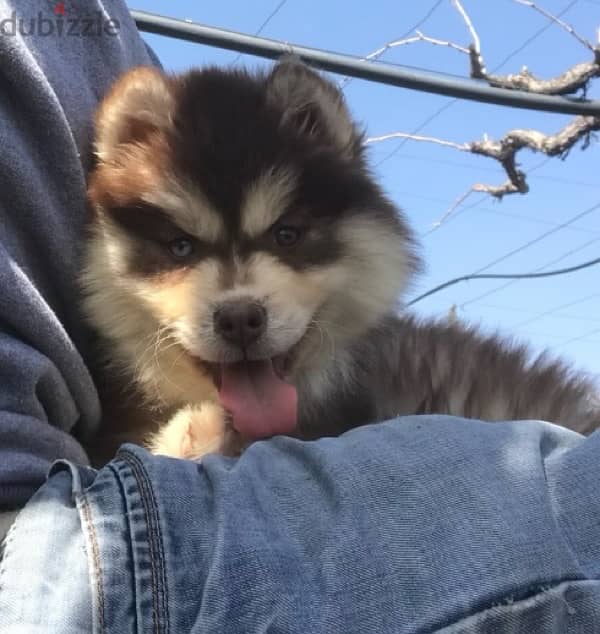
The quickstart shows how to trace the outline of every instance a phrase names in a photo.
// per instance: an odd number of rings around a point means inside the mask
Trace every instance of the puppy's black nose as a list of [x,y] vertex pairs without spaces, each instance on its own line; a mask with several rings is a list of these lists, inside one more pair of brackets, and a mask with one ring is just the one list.
[[213,318],[215,332],[224,339],[240,347],[245,348],[259,339],[266,329],[267,319],[267,312],[260,304],[246,300],[234,300],[222,304],[215,312]]

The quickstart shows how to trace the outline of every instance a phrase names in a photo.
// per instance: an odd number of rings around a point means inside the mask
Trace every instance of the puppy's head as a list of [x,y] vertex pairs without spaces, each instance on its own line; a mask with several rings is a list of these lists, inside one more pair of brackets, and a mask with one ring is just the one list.
[[[276,393],[276,381],[297,381],[303,372],[316,372],[343,346],[378,321],[393,305],[416,266],[410,233],[397,209],[383,195],[365,168],[361,135],[353,124],[338,90],[332,84],[297,61],[284,61],[265,74],[209,69],[171,78],[152,68],[139,68],[122,77],[98,112],[96,145],[98,164],[90,182],[89,197],[96,215],[87,275],[88,296],[96,299],[90,315],[100,329],[116,340],[115,333],[128,330],[118,345],[131,348],[131,338],[167,333],[154,352],[162,354],[163,347],[177,350],[180,357],[211,374],[232,408],[250,404],[250,384]],[[100,294],[112,296],[111,315],[98,318]],[[136,315],[119,315],[119,306]]]

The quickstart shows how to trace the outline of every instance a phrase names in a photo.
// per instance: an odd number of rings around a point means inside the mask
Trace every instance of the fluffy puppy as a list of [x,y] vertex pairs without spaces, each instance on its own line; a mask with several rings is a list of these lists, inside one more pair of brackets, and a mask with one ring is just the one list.
[[448,413],[486,419],[543,418],[589,431],[598,419],[591,405],[594,387],[559,364],[542,360],[530,364],[524,350],[455,326],[424,324],[397,315],[398,300],[419,267],[412,234],[402,213],[386,197],[368,171],[362,138],[336,86],[298,62],[288,58],[264,73],[209,68],[171,77],[154,68],[137,68],[121,78],[104,100],[96,117],[96,167],[88,183],[92,214],[82,279],[86,317],[99,334],[106,363],[102,381],[105,418],[100,434],[88,447],[99,461],[110,456],[120,441],[146,441],[155,452],[195,458],[208,451],[239,452],[248,442],[281,433],[309,438],[340,433],[350,427],[410,413]]

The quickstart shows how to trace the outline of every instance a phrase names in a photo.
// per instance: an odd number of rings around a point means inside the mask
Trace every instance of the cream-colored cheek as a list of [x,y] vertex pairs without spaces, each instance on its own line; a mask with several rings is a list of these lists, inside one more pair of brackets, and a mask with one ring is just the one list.
[[219,288],[219,267],[215,261],[206,261],[190,269],[177,271],[152,281],[145,281],[140,291],[141,296],[162,323],[170,323],[181,320],[187,320],[192,321],[195,317],[198,307],[211,302],[218,292]]
[[197,403],[216,399],[215,389],[211,379],[189,355],[183,353],[182,343],[187,350],[191,332],[194,332],[197,319],[197,310],[202,298],[204,303],[210,302],[214,295],[218,286],[219,272],[216,263],[207,261],[187,270],[181,270],[152,281],[146,280],[138,290],[139,294],[148,307],[158,323],[169,326],[174,334],[179,345],[174,345],[173,339],[166,338],[149,361],[154,384],[158,395],[165,403]]

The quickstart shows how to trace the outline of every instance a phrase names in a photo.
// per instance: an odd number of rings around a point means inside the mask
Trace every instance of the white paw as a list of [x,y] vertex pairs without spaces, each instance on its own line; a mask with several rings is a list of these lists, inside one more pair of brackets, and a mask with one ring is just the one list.
[[231,439],[232,432],[229,427],[226,413],[220,405],[210,402],[206,402],[199,405],[190,405],[182,408],[151,438],[148,447],[151,453],[173,457],[188,459],[198,459],[209,453],[230,453],[228,445]]

